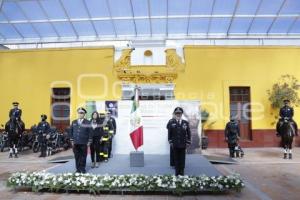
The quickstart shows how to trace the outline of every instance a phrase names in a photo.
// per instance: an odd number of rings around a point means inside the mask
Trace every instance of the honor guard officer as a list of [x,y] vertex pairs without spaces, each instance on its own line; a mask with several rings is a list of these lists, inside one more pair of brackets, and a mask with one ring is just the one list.
[[184,176],[185,161],[186,151],[186,147],[191,144],[191,134],[189,124],[187,121],[182,119],[183,110],[181,107],[177,107],[174,111],[175,117],[169,121],[168,130],[168,140],[171,146],[172,146],[174,157],[175,170],[175,174],[176,176],[180,175]]
[[[173,167],[175,166],[174,161],[174,155],[172,145],[170,145],[170,166]],[[171,121],[170,119],[167,125],[167,126],[168,131],[172,123],[173,119],[175,119],[175,113],[173,113]]]
[[85,115],[87,111],[83,108],[81,107],[77,109],[78,117],[78,119],[74,120],[71,125],[70,128],[70,138],[72,145],[75,158],[76,170],[76,172],[81,173],[86,173],[86,166],[87,150],[92,141],[92,136],[90,128],[90,123],[86,118],[85,120]]
[[114,118],[113,116],[112,118],[112,112],[110,109],[107,113],[108,117],[107,115],[108,119],[108,123],[110,123],[112,128],[112,130],[110,130],[109,146],[109,148],[108,157],[111,158],[112,156],[111,152],[112,150],[112,145],[113,137],[115,136],[117,128],[116,122]]
[[286,99],[282,102],[284,102],[284,106],[280,109],[279,113],[280,117],[279,122],[278,120],[276,127],[278,137],[280,134],[280,128],[283,123],[284,119],[286,119],[291,122],[292,122],[294,128],[295,134],[296,135],[298,135],[298,128],[297,124],[293,119],[294,114],[294,110],[291,106],[290,108],[290,100]]
[[19,104],[18,102],[14,102],[12,103],[13,107],[10,111],[9,114],[9,118],[11,119],[13,118],[17,120],[21,120],[22,111],[19,107],[18,108]]
[[39,157],[46,157],[47,144],[47,140],[49,136],[50,130],[50,124],[45,120],[47,120],[47,116],[44,114],[42,115],[41,116],[41,121],[37,126],[36,130],[38,135],[38,141],[41,145],[41,153]]

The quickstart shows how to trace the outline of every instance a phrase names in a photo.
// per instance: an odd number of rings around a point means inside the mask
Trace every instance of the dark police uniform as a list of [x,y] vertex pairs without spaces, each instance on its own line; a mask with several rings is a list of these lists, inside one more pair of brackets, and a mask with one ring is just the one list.
[[109,141],[109,146],[108,157],[111,158],[112,145],[112,141],[114,136],[116,133],[117,128],[115,119],[113,117],[109,117],[108,122],[110,124],[111,128],[110,132],[109,136],[110,134]]
[[[86,168],[85,170],[86,165],[87,149],[87,145],[91,143],[92,142],[92,138],[90,125],[90,121],[84,118],[85,119],[80,120],[78,119],[73,121],[70,127],[70,139],[73,143],[73,151],[75,156],[76,168],[77,172],[82,173],[86,173]],[[86,114],[86,110],[84,108],[84,110]]]
[[[173,149],[171,144],[170,146],[170,166],[173,167],[175,166],[174,159],[174,154]],[[170,120],[169,121],[166,128],[169,130],[170,127],[172,122],[172,119]]]
[[[235,148],[238,144],[238,139],[240,135],[240,133],[239,124],[235,121],[231,121],[226,124],[225,133],[225,138],[228,144],[229,151],[230,157],[234,157]],[[238,154],[237,152],[237,156],[238,158]]]
[[[169,142],[173,149],[174,157],[175,171],[175,175],[184,175],[185,161],[186,148],[188,144],[191,144],[191,134],[189,124],[186,120],[180,119],[178,122],[176,119],[172,119],[169,121],[168,132],[168,138]],[[182,108],[176,108],[174,112],[175,113],[176,113],[176,109],[180,109],[181,111],[179,112],[183,113],[183,112]]]
[[[15,118],[13,119],[17,119],[20,120],[22,115],[22,110],[18,108],[12,108],[9,112],[9,118],[11,119]],[[13,106],[17,106],[20,104],[17,102],[13,102],[13,104],[12,102]]]
[[[38,141],[41,145],[41,153],[40,157],[44,157],[46,156],[47,144],[47,138],[46,138],[48,134],[49,134],[51,129],[50,128],[50,124],[46,121],[47,117],[45,119],[38,123],[36,130],[38,134]],[[44,115],[40,116],[42,117],[42,118],[46,116]]]
[[280,128],[283,122],[283,121],[285,118],[292,122],[294,126],[295,130],[295,134],[298,135],[298,129],[297,124],[293,119],[294,113],[294,109],[291,107],[286,105],[282,107],[279,112],[280,118],[276,126],[277,133],[281,134],[280,133]]

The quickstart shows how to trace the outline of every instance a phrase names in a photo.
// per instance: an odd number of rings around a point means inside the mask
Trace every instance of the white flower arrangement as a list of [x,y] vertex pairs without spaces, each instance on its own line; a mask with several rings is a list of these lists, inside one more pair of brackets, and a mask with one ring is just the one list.
[[46,190],[54,192],[57,191],[86,191],[90,193],[111,192],[168,192],[176,194],[189,193],[212,192],[224,192],[232,190],[239,191],[245,186],[239,175],[236,174],[227,176],[210,177],[206,176],[187,176],[161,175],[149,176],[136,174],[126,175],[99,175],[74,173],[54,174],[43,172],[16,172],[11,175],[7,182],[7,186],[15,188],[22,187],[27,187],[34,191]]

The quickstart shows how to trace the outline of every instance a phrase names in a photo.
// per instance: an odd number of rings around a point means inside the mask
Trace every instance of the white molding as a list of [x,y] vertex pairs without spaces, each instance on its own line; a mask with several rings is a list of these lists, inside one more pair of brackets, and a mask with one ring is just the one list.
[[[296,46],[300,46],[300,38],[298,39],[213,39],[181,40],[166,40],[164,44],[165,47],[172,48],[176,47],[180,48],[186,45],[207,46]],[[13,44],[4,45],[10,49],[30,49],[53,48],[58,48],[89,47],[101,47],[114,46],[116,50],[126,48],[128,41],[121,41],[110,40],[106,41],[97,41],[75,42],[71,42],[49,43],[41,43],[21,44],[17,43]],[[150,47],[158,45],[157,41],[153,41],[153,45],[150,40],[147,40],[147,43],[139,44],[138,47],[145,46]]]

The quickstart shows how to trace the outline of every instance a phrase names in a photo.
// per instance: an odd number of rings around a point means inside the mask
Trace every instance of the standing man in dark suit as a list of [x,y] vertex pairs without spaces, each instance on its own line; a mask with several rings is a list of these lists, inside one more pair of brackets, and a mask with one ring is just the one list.
[[191,144],[191,134],[189,125],[188,121],[182,119],[183,110],[181,107],[177,107],[174,111],[175,117],[169,121],[168,128],[168,140],[171,146],[172,146],[174,157],[175,170],[175,174],[176,176],[180,175],[184,176],[185,161],[186,151],[186,147]]
[[81,107],[77,109],[78,117],[78,119],[74,120],[71,125],[70,130],[70,138],[72,145],[75,158],[76,170],[76,172],[81,173],[86,173],[86,166],[87,150],[92,141],[92,136],[90,122],[86,119],[84,118],[87,111],[83,108]]

